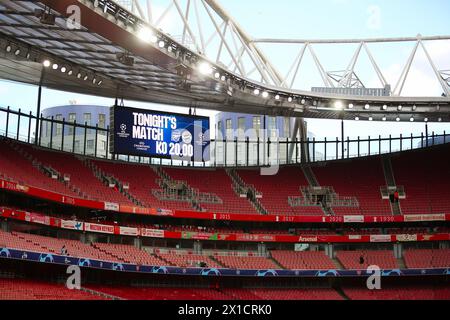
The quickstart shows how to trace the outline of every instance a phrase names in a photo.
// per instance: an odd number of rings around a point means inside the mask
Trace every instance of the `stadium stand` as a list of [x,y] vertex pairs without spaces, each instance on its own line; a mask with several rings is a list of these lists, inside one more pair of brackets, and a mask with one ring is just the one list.
[[[239,197],[233,189],[233,181],[224,169],[208,170],[176,169],[158,169],[148,166],[86,159],[69,154],[41,149],[27,144],[17,143],[7,139],[1,139],[0,176],[4,179],[71,196],[77,196],[87,199],[135,205],[134,200],[138,201],[138,205],[168,209],[190,211],[198,210],[228,213],[258,214],[250,200]],[[450,180],[450,173],[444,160],[449,152],[445,147],[427,151],[413,151],[394,157],[392,161],[397,185],[405,187],[406,199],[400,201],[402,214],[439,213],[450,212],[450,194],[445,181]],[[379,157],[329,163],[324,166],[312,167],[320,185],[330,187],[341,197],[358,199],[358,207],[332,205],[332,214],[392,215],[389,201],[381,198],[380,187],[386,186],[381,162]],[[301,187],[308,187],[308,182],[299,167],[282,167],[276,176],[261,176],[258,170],[240,169],[236,171],[237,175],[246,185],[254,187],[257,192],[262,194],[262,198],[256,199],[269,214],[296,215],[325,215],[322,206],[306,204],[297,206],[289,202],[289,197],[303,198]],[[166,175],[174,180],[186,181],[189,187],[202,193],[216,195],[221,203],[200,202],[197,207],[189,200],[177,201],[157,198],[152,191],[161,189],[157,182],[165,177],[159,174]],[[125,192],[116,185],[114,189],[108,186],[105,177],[113,177],[121,183],[129,183],[129,191]],[[45,173],[43,167],[59,175],[59,180],[50,178],[49,173]],[[70,176],[70,182],[63,183],[64,175]],[[282,185],[275,181],[283,181]]]
[[231,299],[230,295],[224,293],[218,290],[213,289],[181,288],[164,288],[142,287],[107,286],[98,286],[90,285],[87,287],[96,291],[119,297],[124,299],[137,300],[212,300],[229,300]]
[[150,287],[138,288],[103,286],[88,286],[97,291],[127,299],[144,300],[245,300],[301,300],[341,300],[343,299],[335,290],[323,288],[317,289],[234,289],[230,288],[212,289],[208,289],[168,288],[152,288]]
[[18,146],[11,144],[10,140],[0,139],[0,178],[11,181],[37,187],[42,189],[73,196],[77,196],[79,195],[63,184],[41,173],[35,165],[33,165],[32,158],[27,159],[24,155],[20,154],[21,150]]
[[314,251],[295,252],[291,251],[284,251],[278,250],[276,251],[271,251],[271,256],[282,266],[287,269],[312,269],[316,270],[325,269],[335,269],[336,266],[329,257],[324,254],[324,252]]
[[302,194],[300,190],[301,186],[308,186],[308,183],[301,169],[292,167],[282,167],[278,172],[276,176],[265,176],[261,175],[259,170],[247,170],[241,169],[237,171],[238,176],[247,184],[254,186],[257,191],[262,193],[262,198],[258,199],[269,214],[292,215],[325,215],[321,206],[312,205],[302,206],[291,206],[288,201],[289,197],[300,197]]
[[197,189],[201,192],[207,192],[217,195],[223,202],[219,204],[203,202],[199,205],[207,211],[227,213],[258,214],[258,213],[249,201],[245,198],[240,198],[233,189],[233,184],[231,179],[223,169],[211,170],[195,170],[185,169],[165,168],[164,171],[173,179],[181,181],[185,181],[193,188]]
[[66,183],[69,186],[81,196],[87,199],[101,201],[107,201],[132,205],[132,202],[114,188],[111,188],[97,178],[92,170],[87,167],[85,163],[78,159],[74,156],[69,154],[57,152],[51,152],[38,149],[31,146],[22,145],[21,147],[28,153],[33,156],[35,160],[43,165],[52,169],[59,173],[60,177],[68,176],[70,180]]
[[123,184],[128,184],[129,188],[128,192],[136,199],[146,207],[152,207],[179,210],[184,210],[193,211],[194,209],[190,203],[181,201],[162,201],[155,197],[152,191],[161,189],[157,182],[160,178],[153,168],[145,165],[126,164],[122,163],[94,160],[93,160],[90,162],[104,174],[104,175],[113,177]]
[[156,255],[163,261],[164,261],[169,265],[173,266],[186,267],[200,267],[204,263],[203,267],[214,268],[222,268],[222,266],[213,260],[209,257],[205,255],[185,254],[178,254],[158,252]]
[[[367,269],[371,265],[377,265],[383,269],[395,269],[399,267],[395,258],[392,251],[382,250],[357,250],[353,251],[337,251],[336,257],[342,264],[346,269]],[[364,257],[364,261],[361,265],[360,261],[360,257]]]
[[426,150],[420,150],[401,153],[391,159],[397,186],[404,186],[406,195],[406,199],[399,200],[403,214],[411,214],[446,213],[450,212],[450,189],[447,184],[450,179],[450,169],[448,165],[448,160],[450,157],[450,148],[444,146],[439,148]]
[[406,287],[393,288],[385,287],[380,290],[368,290],[365,288],[343,288],[344,293],[352,300],[450,300],[450,288],[423,287],[415,286],[410,287]]
[[356,197],[359,203],[359,208],[333,206],[332,209],[336,215],[349,215],[353,214],[376,215],[392,215],[391,208],[388,200],[383,200],[381,196],[380,187],[386,186],[382,165],[379,157],[364,159],[355,159],[350,162],[349,161],[328,163],[324,166],[316,166],[312,168],[321,186],[332,186],[337,194],[342,197]]
[[265,257],[252,256],[248,257],[238,256],[215,256],[215,257],[219,263],[228,268],[235,269],[279,269],[275,262]]
[[441,249],[437,250],[423,249],[411,249],[403,251],[403,255],[407,268],[445,268],[450,266],[450,249]]
[[116,244],[112,244],[98,243],[99,242],[91,244],[94,248],[108,255],[110,260],[141,265],[147,265],[154,266],[163,265],[166,263],[156,256],[148,253],[135,247],[130,245]]
[[105,297],[80,290],[69,290],[64,285],[32,280],[14,279],[4,279],[0,278],[0,300],[107,300]]
[[326,300],[343,300],[343,297],[337,292],[333,289],[252,289],[251,292],[256,296],[263,300]]

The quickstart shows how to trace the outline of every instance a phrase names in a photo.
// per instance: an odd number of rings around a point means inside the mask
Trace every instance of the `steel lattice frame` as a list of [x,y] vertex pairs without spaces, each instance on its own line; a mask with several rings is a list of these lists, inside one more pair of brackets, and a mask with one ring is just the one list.
[[[184,106],[228,111],[303,117],[354,119],[355,115],[362,120],[371,118],[378,120],[383,116],[390,120],[429,120],[450,121],[450,94],[448,80],[448,71],[438,69],[429,54],[424,41],[450,40],[450,36],[381,39],[341,40],[251,39],[215,0],[186,0],[186,6],[181,5],[181,0],[171,0],[160,17],[155,17],[149,0],[146,13],[138,0],[130,0],[130,12],[111,0],[64,0],[20,1],[4,0],[0,5],[0,78],[37,84],[39,82],[42,68],[41,61],[45,57],[73,69],[72,73],[83,73],[81,79],[53,70],[47,72],[42,84],[52,88],[83,93]],[[359,87],[363,85],[353,70],[362,51],[366,52],[381,84],[386,84],[386,80],[369,48],[369,43],[402,42],[415,42],[414,48],[395,87],[393,97],[350,96],[315,94],[293,88],[304,54],[308,49],[326,87]],[[442,97],[402,97],[401,94],[412,63],[419,47],[423,50],[446,96]],[[339,72],[326,72],[312,46],[318,43],[359,43],[358,47],[346,69]],[[258,47],[258,43],[295,43],[302,46],[287,75],[282,76]],[[72,30],[67,27],[67,12],[62,8],[73,3],[81,7],[84,15],[88,15],[104,27],[82,21],[80,30]],[[182,25],[181,40],[177,40],[157,28],[169,10],[174,10],[178,15]],[[57,16],[55,27],[40,24],[33,11],[38,8],[44,9],[48,5]],[[142,25],[151,28],[159,38],[155,44],[140,44],[135,34]],[[207,76],[198,74],[196,67],[203,60],[212,66],[213,73]],[[212,35],[208,35],[202,27],[199,11],[208,17],[213,27]],[[130,54],[135,60],[132,66],[125,65],[117,60],[117,53]],[[29,53],[16,55],[4,50],[10,46],[26,48]],[[205,55],[215,38],[220,39],[215,54]],[[123,36],[112,37],[107,27],[113,28]],[[344,111],[335,107],[335,100],[343,101]],[[221,62],[226,55],[232,60],[226,65]],[[158,47],[158,41],[162,41],[166,47]],[[98,87],[99,78],[102,84]]]

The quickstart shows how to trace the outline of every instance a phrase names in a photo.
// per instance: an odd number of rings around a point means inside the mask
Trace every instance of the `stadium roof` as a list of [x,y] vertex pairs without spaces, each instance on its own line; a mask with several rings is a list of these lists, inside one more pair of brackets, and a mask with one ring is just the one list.
[[[450,121],[450,97],[384,97],[331,95],[291,90],[277,86],[258,83],[221,67],[183,46],[167,35],[153,29],[155,40],[143,41],[138,35],[139,30],[147,25],[136,16],[109,0],[59,0],[19,1],[5,0],[0,3],[0,78],[38,85],[41,79],[44,86],[54,89],[86,94],[149,102],[233,112],[241,112],[315,118],[362,119],[372,117],[376,119],[387,115],[387,120],[399,119],[405,121],[422,121],[426,118],[430,120]],[[67,19],[67,8],[76,4],[81,14],[81,25],[77,30]],[[56,16],[55,25],[43,23],[43,11]],[[203,75],[198,69],[203,64],[207,65]],[[43,65],[45,59],[52,63],[47,69]],[[336,100],[341,102],[337,108]],[[43,68],[45,72],[41,78]]]

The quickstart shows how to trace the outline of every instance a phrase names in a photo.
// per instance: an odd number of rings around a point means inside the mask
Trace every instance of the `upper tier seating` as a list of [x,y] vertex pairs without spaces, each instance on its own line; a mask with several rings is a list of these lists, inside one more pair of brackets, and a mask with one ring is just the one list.
[[49,177],[40,172],[36,167],[34,167],[31,161],[27,159],[14,149],[4,140],[0,138],[0,178],[32,186],[53,192],[66,194],[72,196],[77,196],[77,194],[60,182]]
[[337,194],[342,197],[357,197],[359,204],[359,208],[333,207],[333,210],[336,215],[349,215],[353,214],[376,215],[392,215],[389,200],[383,200],[381,196],[380,187],[386,186],[382,165],[379,157],[374,158],[360,159],[349,161],[329,163],[325,166],[312,168],[320,185],[323,186],[332,186]]
[[30,146],[23,145],[22,147],[38,161],[44,165],[52,168],[63,176],[67,174],[70,176],[70,180],[69,184],[78,189],[83,197],[91,200],[102,201],[107,201],[132,205],[132,202],[115,189],[111,188],[104,184],[97,178],[94,175],[93,171],[86,166],[83,162],[79,160],[74,156],[69,154],[58,152],[49,152],[34,148]]
[[[3,138],[0,141],[0,178],[25,184],[69,196],[132,205],[132,201],[115,189],[109,187],[99,180],[91,169],[77,156],[66,153],[44,150],[28,144],[19,143]],[[400,199],[400,206],[403,214],[450,213],[450,168],[447,163],[450,156],[450,144],[437,147],[424,150],[409,151],[392,157],[393,172],[397,185],[405,187],[406,199]],[[392,215],[389,200],[382,200],[380,188],[386,185],[380,157],[373,157],[348,161],[330,162],[323,166],[312,167],[320,185],[332,187],[341,197],[355,197],[359,203],[359,207],[331,207],[335,215],[353,214],[376,215]],[[261,176],[259,170],[241,169],[235,171],[245,184],[254,186],[257,191],[262,193],[262,198],[258,199],[269,214],[292,215],[325,215],[320,206],[292,207],[288,201],[288,197],[302,197],[300,186],[309,186],[300,167],[282,167],[276,176]],[[232,188],[232,181],[225,170],[162,169],[174,179],[187,181],[189,185],[203,193],[212,193],[222,200],[222,204],[200,203],[203,209],[214,212],[254,214],[257,212],[249,201],[236,195]],[[160,201],[152,195],[152,189],[160,189],[156,182],[159,178],[158,174],[149,166],[101,161],[93,161],[102,171],[130,184],[130,193],[145,206],[190,211],[196,211],[188,201]],[[70,175],[69,186],[51,178],[39,171],[37,167],[38,163],[51,168],[63,175]]]
[[[393,251],[383,250],[357,250],[355,251],[337,251],[336,257],[342,264],[346,269],[366,269],[372,265],[376,265],[383,269],[395,269],[399,268],[396,260],[393,254]],[[364,263],[360,265],[360,258],[362,255],[364,258]]]
[[152,168],[147,165],[141,165],[118,163],[103,161],[92,161],[98,168],[108,176],[112,176],[119,180],[120,182],[129,184],[129,193],[139,201],[146,207],[160,208],[176,210],[182,210],[195,211],[189,202],[174,201],[161,201],[153,195],[152,190],[157,190],[161,189],[157,182],[160,178],[156,172]]
[[186,181],[190,187],[198,189],[200,193],[211,193],[217,195],[222,200],[222,204],[204,203],[205,202],[200,203],[201,207],[210,212],[227,213],[254,214],[258,214],[250,202],[245,198],[240,198],[233,189],[231,178],[227,175],[226,171],[222,169],[216,170],[199,170],[181,169],[167,168],[163,170],[173,179],[179,181]]
[[282,266],[287,269],[309,269],[316,270],[321,269],[325,270],[332,269],[336,269],[336,267],[332,261],[329,257],[325,255],[323,251],[310,251],[298,252],[290,251],[278,250],[276,251],[271,251],[271,256]]
[[410,249],[404,251],[403,254],[404,260],[407,268],[446,268],[450,266],[450,249],[429,250],[427,249]]
[[279,169],[277,175],[273,176],[265,176],[261,175],[260,170],[238,170],[237,173],[247,185],[253,185],[257,191],[262,193],[262,198],[258,200],[268,212],[268,214],[297,216],[295,215],[325,215],[321,206],[304,206],[292,207],[288,201],[289,197],[302,197],[300,187],[309,185],[301,169],[297,167],[284,167]]
[[403,214],[450,213],[450,190],[449,186],[450,176],[450,169],[449,165],[450,153],[450,145],[446,144],[437,148],[415,151],[397,155],[392,158],[392,165],[397,186],[405,186],[406,199],[400,201],[401,209]]

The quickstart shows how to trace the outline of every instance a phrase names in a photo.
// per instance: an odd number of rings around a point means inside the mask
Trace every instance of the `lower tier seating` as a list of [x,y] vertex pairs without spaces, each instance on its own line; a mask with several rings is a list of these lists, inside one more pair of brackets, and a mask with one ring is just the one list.
[[368,290],[365,288],[343,288],[343,290],[349,299],[354,300],[450,300],[450,288],[420,287],[411,287],[407,288],[403,287],[395,288],[383,288],[383,285],[381,290]]
[[324,254],[324,252],[314,251],[297,252],[289,251],[283,251],[272,251],[271,254],[274,259],[278,261],[280,265],[287,269],[311,269],[315,270],[320,269],[335,269],[336,266],[329,257]]
[[[300,269],[311,270],[336,269],[340,267],[322,251],[311,251],[299,252],[284,250],[276,250],[270,251],[270,257],[257,256],[250,252],[232,252],[228,255],[224,255],[217,252],[201,255],[186,251],[180,251],[175,253],[164,250],[147,248],[149,252],[131,245],[98,243],[86,244],[76,240],[60,239],[25,233],[0,231],[0,247],[60,255],[64,246],[68,256],[141,265],[160,266],[201,267],[243,269]],[[365,269],[371,265],[376,265],[383,269],[398,269],[399,265],[391,250],[366,250],[344,251],[339,250],[336,254],[337,259],[345,269]],[[404,250],[404,259],[407,268],[445,268],[450,267],[450,249],[431,250],[427,249]],[[361,264],[360,258],[364,258]]]
[[0,278],[0,300],[107,300],[104,297],[79,290],[70,290],[63,285],[47,282],[29,280],[15,279],[4,279]]
[[90,288],[100,292],[126,299],[139,300],[255,300],[342,300],[343,298],[333,289],[328,288],[320,289],[238,289],[226,288],[210,289],[206,288],[202,289],[196,288],[158,288],[146,287],[140,288],[112,286],[87,286]]
[[450,249],[429,250],[425,249],[410,249],[403,252],[405,263],[408,268],[437,268],[446,267],[450,266]]
[[[337,251],[336,257],[342,264],[346,269],[366,269],[372,265],[376,265],[383,269],[395,269],[399,267],[395,258],[392,251],[382,250],[359,250],[355,251]],[[360,258],[363,257],[363,263],[360,263]]]

